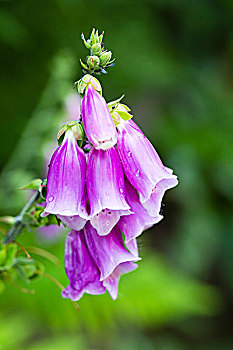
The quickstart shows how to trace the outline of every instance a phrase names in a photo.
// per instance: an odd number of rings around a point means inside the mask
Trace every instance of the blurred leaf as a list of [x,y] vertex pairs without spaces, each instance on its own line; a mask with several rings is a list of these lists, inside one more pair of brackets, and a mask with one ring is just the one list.
[[14,264],[15,258],[17,251],[17,245],[13,243],[5,245],[0,244],[0,271],[6,271],[10,269]]

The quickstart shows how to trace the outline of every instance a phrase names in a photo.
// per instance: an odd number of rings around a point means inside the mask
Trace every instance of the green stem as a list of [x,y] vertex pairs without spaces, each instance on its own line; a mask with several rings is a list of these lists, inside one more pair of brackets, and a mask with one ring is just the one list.
[[3,244],[7,244],[15,240],[21,233],[25,225],[22,220],[25,213],[39,197],[40,195],[41,194],[37,191],[26,204],[20,213],[17,217],[15,222],[6,235],[3,241]]

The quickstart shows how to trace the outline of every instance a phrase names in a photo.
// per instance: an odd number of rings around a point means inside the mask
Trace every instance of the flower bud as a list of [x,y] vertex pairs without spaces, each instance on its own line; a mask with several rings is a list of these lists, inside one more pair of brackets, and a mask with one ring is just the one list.
[[101,149],[105,150],[111,148],[116,144],[117,138],[117,134],[116,129],[107,105],[103,97],[95,90],[91,84],[89,84],[85,92],[81,107],[81,111],[83,124],[87,137],[96,149]]
[[83,140],[84,136],[84,131],[82,125],[78,123],[75,123],[77,124],[72,127],[73,134],[76,140]]
[[101,51],[101,46],[98,42],[97,44],[95,44],[91,47],[91,51],[93,55],[98,55]]
[[94,55],[95,56],[89,56],[87,60],[88,65],[90,68],[94,68],[98,66],[100,62],[100,61],[99,57]]
[[98,91],[101,95],[102,93],[102,88],[100,82],[95,78],[91,75],[90,74],[86,74],[84,77],[79,80],[76,84],[78,91],[81,96],[83,95],[88,84],[91,83],[91,84],[97,92]]
[[110,60],[112,56],[112,52],[110,51],[106,51],[108,52],[103,52],[105,53],[101,54],[100,58],[100,62],[101,66],[105,66]]

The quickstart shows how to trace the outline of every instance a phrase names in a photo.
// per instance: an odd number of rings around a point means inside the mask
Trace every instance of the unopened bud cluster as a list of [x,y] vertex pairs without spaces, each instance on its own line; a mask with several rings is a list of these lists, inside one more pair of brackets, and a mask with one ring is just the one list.
[[83,33],[81,36],[82,39],[86,48],[90,50],[90,56],[89,54],[86,58],[86,62],[84,64],[80,58],[81,67],[82,66],[83,73],[96,74],[107,73],[105,69],[111,66],[112,66],[115,59],[111,60],[112,56],[112,52],[104,49],[103,40],[104,31],[101,35],[98,34],[98,30],[93,29],[90,38],[86,40]]

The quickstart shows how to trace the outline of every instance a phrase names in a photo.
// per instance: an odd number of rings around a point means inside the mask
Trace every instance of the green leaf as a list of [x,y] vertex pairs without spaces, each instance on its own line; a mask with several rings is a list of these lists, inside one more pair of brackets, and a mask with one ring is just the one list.
[[39,179],[35,179],[33,180],[29,183],[20,189],[24,190],[29,189],[35,190],[38,190],[39,186],[42,182],[42,180],[38,178]]
[[0,271],[9,270],[14,264],[17,251],[17,245],[14,243],[12,243],[8,245],[1,245],[0,249],[1,253],[0,264]]

